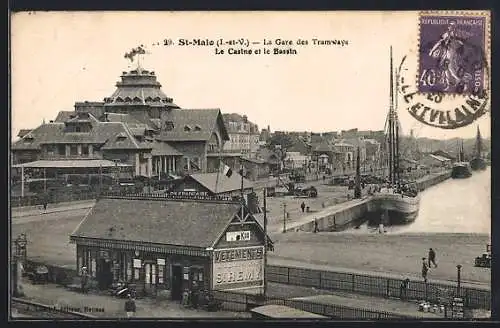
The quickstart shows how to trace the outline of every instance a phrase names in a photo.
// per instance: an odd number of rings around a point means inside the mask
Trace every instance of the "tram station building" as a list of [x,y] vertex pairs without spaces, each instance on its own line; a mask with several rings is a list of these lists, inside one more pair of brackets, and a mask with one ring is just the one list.
[[[165,195],[157,198],[122,196],[101,197],[96,203],[70,237],[70,241],[76,244],[76,259],[78,268],[86,266],[92,278],[95,279],[100,289],[107,289],[113,282],[122,281],[136,284],[136,290],[145,295],[156,295],[161,291],[169,291],[172,299],[181,299],[183,290],[191,288],[193,281],[197,281],[199,288],[211,290],[244,290],[250,293],[262,293],[264,281],[264,229],[243,203],[220,197],[202,197],[181,199]],[[268,239],[268,249],[272,249],[272,242]]]

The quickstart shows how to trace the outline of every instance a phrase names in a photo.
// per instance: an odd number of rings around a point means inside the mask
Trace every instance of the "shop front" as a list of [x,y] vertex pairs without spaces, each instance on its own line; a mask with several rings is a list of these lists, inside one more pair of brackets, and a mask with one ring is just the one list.
[[133,285],[139,294],[153,296],[168,291],[172,299],[181,300],[183,292],[192,288],[195,281],[198,289],[206,290],[217,289],[262,289],[264,276],[263,243],[263,230],[247,209],[237,202],[216,200],[210,202],[197,200],[134,199],[121,197],[119,198],[101,198],[70,238],[76,245],[77,265],[80,269],[84,266],[97,287],[102,290],[108,289],[113,283],[124,282]]

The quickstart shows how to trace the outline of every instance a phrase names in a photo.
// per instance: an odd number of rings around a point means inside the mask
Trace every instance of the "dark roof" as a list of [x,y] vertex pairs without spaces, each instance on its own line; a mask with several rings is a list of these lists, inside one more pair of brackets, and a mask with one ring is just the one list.
[[[222,173],[206,173],[192,174],[188,176],[202,185],[213,193],[223,193],[242,189],[241,188],[241,175],[233,171],[233,174],[229,177]],[[253,188],[253,183],[247,179],[243,178],[243,185],[244,189]]]
[[315,152],[335,152],[334,148],[331,145],[324,141],[316,145],[315,146],[313,149]]
[[72,235],[78,237],[144,242],[182,246],[201,247],[206,248],[212,246],[223,232],[236,213],[240,209],[240,205],[236,203],[212,201],[208,202],[160,200],[139,200],[103,198],[98,201]]
[[27,134],[33,130],[31,129],[21,129],[18,134],[17,136],[21,138],[25,136]]
[[221,113],[219,109],[175,109],[165,114],[165,121],[172,121],[174,124],[173,129],[169,131],[163,130],[162,131],[158,139],[165,141],[208,141],[211,137],[216,128],[217,123],[221,126],[222,138],[224,140],[229,140],[229,136],[223,121]]
[[54,121],[55,122],[65,122],[72,118],[77,113],[74,111],[60,111],[56,117]]
[[[91,132],[86,133],[76,132],[65,132],[65,123],[59,122],[49,123],[45,123],[36,128],[12,145],[12,150],[31,149],[39,149],[41,144],[66,143],[82,143],[105,144],[104,149],[143,149],[148,147],[136,141],[124,123],[118,122],[100,122],[92,118],[90,122],[92,126]],[[120,139],[116,137],[121,134],[125,136],[125,139]]]
[[113,94],[109,97],[105,98],[105,106],[107,107],[111,106],[136,105],[168,107],[173,108],[178,108],[178,106],[173,103],[173,99],[166,96],[161,89],[161,85],[157,80],[155,73],[141,68],[138,68],[129,72],[122,72],[121,81],[116,84],[117,88]]

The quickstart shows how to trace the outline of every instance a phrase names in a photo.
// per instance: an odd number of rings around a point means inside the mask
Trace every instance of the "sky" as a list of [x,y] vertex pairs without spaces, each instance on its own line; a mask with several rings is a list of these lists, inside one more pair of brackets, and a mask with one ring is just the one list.
[[[13,139],[21,128],[33,128],[45,121],[53,120],[61,110],[73,110],[76,101],[101,101],[112,94],[122,72],[136,67],[136,63],[124,58],[125,53],[142,44],[149,53],[141,57],[141,67],[155,71],[164,92],[183,108],[220,108],[223,113],[242,113],[261,128],[269,126],[273,130],[326,132],[357,128],[361,130],[383,130],[389,104],[389,49],[392,45],[395,64],[408,55],[410,65],[416,65],[416,48],[418,44],[418,12],[162,12],[32,12],[13,14],[11,18],[11,101],[12,115],[11,128]],[[178,41],[182,39],[239,40],[261,43],[248,48],[273,50],[274,46],[263,46],[264,39],[273,42],[277,39],[293,41],[297,55],[227,55],[228,48],[243,48],[239,46],[181,46]],[[471,125],[455,130],[447,130],[426,126],[412,118],[404,109],[399,109],[399,117],[405,134],[413,128],[415,136],[442,139],[458,137],[473,138],[478,125],[484,137],[490,137],[490,117],[488,113]],[[347,45],[313,45],[313,38],[324,40],[347,40]],[[308,41],[308,45],[296,45],[299,39]],[[172,40],[174,45],[163,46],[164,40]],[[216,48],[225,50],[225,54],[215,54]]]

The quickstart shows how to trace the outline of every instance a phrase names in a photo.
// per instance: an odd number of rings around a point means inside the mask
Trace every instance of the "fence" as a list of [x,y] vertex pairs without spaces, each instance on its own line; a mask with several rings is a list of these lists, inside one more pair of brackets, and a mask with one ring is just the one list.
[[393,313],[382,311],[378,311],[340,305],[316,303],[315,302],[299,300],[278,298],[274,297],[266,297],[239,293],[226,291],[213,291],[214,299],[220,302],[221,306],[224,310],[238,312],[248,311],[254,307],[264,305],[270,305],[270,304],[287,306],[293,308],[317,314],[336,319],[354,319],[358,320],[375,319],[417,319],[420,317],[415,317],[400,315]]
[[[391,278],[342,272],[326,271],[290,267],[276,266],[268,266],[266,272],[266,277],[269,282],[302,286],[326,290],[344,291],[348,292],[388,298],[401,298],[400,292],[400,288],[402,280]],[[410,282],[409,286],[406,292],[406,299],[411,300],[427,300],[431,302],[446,302],[452,294],[455,297],[463,297],[466,308],[478,308],[491,310],[491,291],[477,288],[461,287],[458,296],[456,287],[452,285],[435,283],[426,283],[414,280]]]

